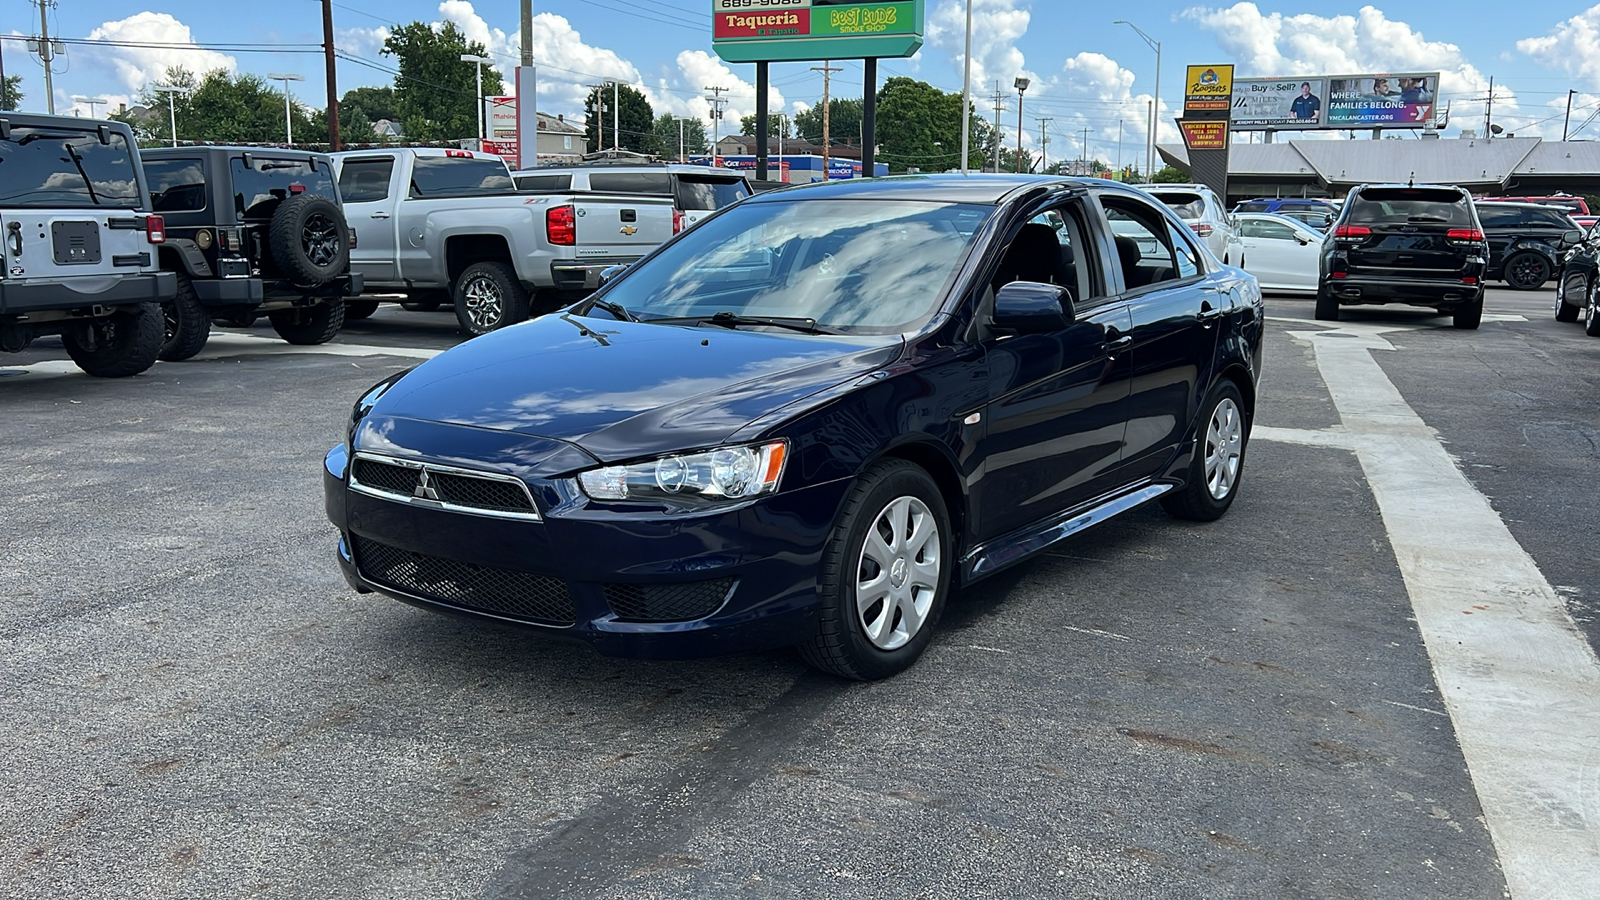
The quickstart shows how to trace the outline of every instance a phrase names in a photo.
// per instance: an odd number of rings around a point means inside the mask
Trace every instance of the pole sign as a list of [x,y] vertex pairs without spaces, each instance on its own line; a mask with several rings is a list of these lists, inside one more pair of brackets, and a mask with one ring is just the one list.
[[1222,111],[1225,119],[1231,104],[1234,65],[1223,65],[1187,66],[1184,111],[1186,116],[1192,113]]
[[1235,80],[1232,91],[1232,128],[1241,131],[1316,130],[1370,128],[1422,128],[1432,121],[1440,72],[1419,73],[1302,76]]
[[1227,198],[1230,117],[1233,111],[1234,66],[1229,64],[1187,66],[1183,117],[1176,122],[1184,139],[1193,180],[1209,187],[1220,197]]
[[725,62],[789,62],[828,59],[904,58],[914,55],[923,44],[925,25],[925,0],[712,0],[713,48]]
[[1178,123],[1187,149],[1191,151],[1200,150],[1226,150],[1228,146],[1229,122],[1225,120],[1179,120]]

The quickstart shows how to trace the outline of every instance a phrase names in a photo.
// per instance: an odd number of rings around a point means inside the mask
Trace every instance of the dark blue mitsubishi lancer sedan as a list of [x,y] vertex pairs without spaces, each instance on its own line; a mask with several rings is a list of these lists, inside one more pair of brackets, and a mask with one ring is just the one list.
[[937,176],[827,184],[762,194],[726,209],[667,243],[573,307],[472,340],[372,388],[356,403],[345,441],[325,457],[326,512],[341,534],[337,554],[350,585],[429,609],[584,639],[605,654],[676,658],[792,644],[815,666],[854,679],[886,678],[912,664],[928,644],[950,591],[992,574],[1111,516],[1155,499],[1180,519],[1215,520],[1236,499],[1254,411],[1264,322],[1260,291],[1249,274],[1220,264],[1163,205],[1114,182],[1022,176]]

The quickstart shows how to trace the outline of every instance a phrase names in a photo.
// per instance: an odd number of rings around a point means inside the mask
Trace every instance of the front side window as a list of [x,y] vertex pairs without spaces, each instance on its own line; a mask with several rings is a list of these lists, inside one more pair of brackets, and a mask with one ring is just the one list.
[[248,167],[241,157],[231,159],[231,171],[236,215],[241,219],[265,219],[271,217],[283,200],[304,193],[314,194],[332,199],[338,196],[327,164],[312,165],[311,160],[256,157]]
[[642,321],[710,317],[721,311],[740,316],[813,319],[819,327],[851,333],[894,334],[916,329],[936,314],[979,228],[994,213],[994,207],[932,202],[839,200],[797,200],[739,205],[699,225],[655,256],[637,265],[604,293],[604,299],[621,305]]
[[164,158],[144,160],[144,169],[151,197],[151,209],[157,213],[204,210],[207,205],[207,193],[203,161],[197,158],[183,159]]
[[392,157],[347,160],[341,168],[339,181],[340,193],[346,203],[375,202],[387,199],[394,162]]
[[142,204],[131,148],[121,133],[108,130],[108,142],[101,143],[101,131],[17,125],[11,128],[9,139],[0,142],[0,205],[15,207],[102,207],[139,208]]

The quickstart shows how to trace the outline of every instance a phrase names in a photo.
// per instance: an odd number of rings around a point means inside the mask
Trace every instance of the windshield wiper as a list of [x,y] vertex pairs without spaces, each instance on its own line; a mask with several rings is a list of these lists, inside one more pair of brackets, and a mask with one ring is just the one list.
[[623,306],[614,302],[598,298],[592,298],[587,302],[590,308],[597,307],[609,313],[614,317],[622,321],[635,322],[641,321]]
[[100,205],[100,201],[96,193],[91,179],[87,174],[80,155],[70,143],[65,143],[64,147],[78,171],[84,182],[92,202],[96,205]]
[[804,317],[761,317],[740,315],[727,310],[717,312],[709,318],[700,320],[701,324],[709,324],[734,329],[743,326],[772,326],[812,334],[842,334],[843,332],[819,325],[815,319]]

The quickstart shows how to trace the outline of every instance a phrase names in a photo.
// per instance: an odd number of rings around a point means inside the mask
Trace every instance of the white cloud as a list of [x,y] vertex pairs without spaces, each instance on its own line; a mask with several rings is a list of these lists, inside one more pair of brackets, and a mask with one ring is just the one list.
[[[1040,95],[1030,88],[1024,109],[1029,132],[1024,141],[1037,152],[1039,129],[1038,117],[1049,117],[1050,144],[1047,148],[1049,159],[1097,158],[1113,166],[1119,162],[1144,168],[1151,94],[1132,92],[1134,73],[1103,53],[1081,52],[1067,60],[1060,71],[1039,84]],[[1178,141],[1177,129],[1168,121],[1170,104],[1164,99],[1157,132],[1160,142]],[[1011,121],[1014,142],[1014,105]]]
[[[137,91],[162,79],[168,67],[181,66],[198,75],[214,69],[237,70],[237,62],[232,56],[208,50],[161,47],[96,47],[82,45],[72,48],[79,56],[86,57],[93,63],[112,68],[130,90]],[[169,44],[195,44],[189,27],[169,14],[144,11],[120,20],[105,22],[86,36],[92,40]]]
[[[996,80],[1000,81],[1002,90],[1010,90],[1013,80],[1020,75],[1037,81],[1038,75],[1026,68],[1024,55],[1016,45],[1027,31],[1031,19],[1026,0],[973,0],[972,88],[974,96],[983,96],[994,90]],[[943,0],[929,15],[926,24],[926,45],[945,51],[958,73],[963,70],[965,51],[965,0]]]
[[335,45],[337,49],[356,56],[375,60],[379,58],[385,42],[391,33],[389,27],[381,25],[373,28],[361,28],[335,29]]
[[1600,85],[1600,4],[1557,24],[1546,36],[1525,38],[1516,42],[1517,49],[1544,65],[1588,80],[1592,84]]
[[[1366,5],[1353,15],[1320,16],[1312,14],[1263,13],[1254,2],[1240,2],[1225,8],[1193,7],[1179,15],[1213,33],[1220,48],[1238,60],[1238,76],[1357,74],[1365,72],[1440,71],[1439,106],[1451,105],[1452,126],[1481,127],[1490,80],[1452,43],[1431,40],[1405,22],[1389,19],[1382,10]],[[1495,119],[1502,124],[1526,123],[1529,118],[1520,114],[1515,91],[1504,83],[1495,85]]]

